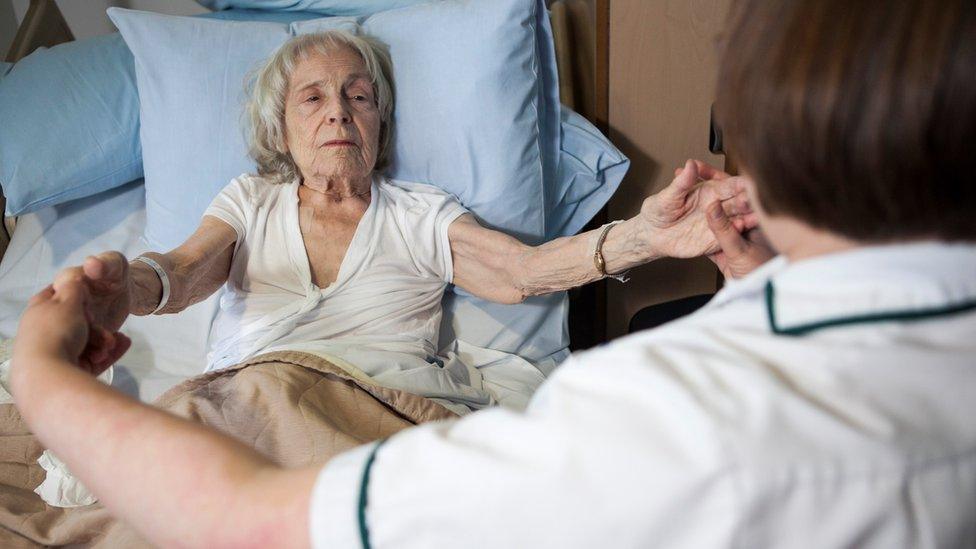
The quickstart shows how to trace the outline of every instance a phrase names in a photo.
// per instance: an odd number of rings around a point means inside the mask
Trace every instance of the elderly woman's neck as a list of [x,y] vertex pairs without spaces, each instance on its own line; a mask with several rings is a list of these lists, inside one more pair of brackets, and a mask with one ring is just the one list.
[[371,177],[326,177],[303,177],[302,184],[315,194],[334,201],[360,197],[367,197],[371,189]]

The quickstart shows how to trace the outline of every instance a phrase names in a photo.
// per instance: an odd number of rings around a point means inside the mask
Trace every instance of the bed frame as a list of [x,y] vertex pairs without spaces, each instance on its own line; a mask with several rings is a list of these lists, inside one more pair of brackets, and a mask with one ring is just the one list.
[[[561,102],[586,118],[605,134],[609,136],[609,38],[610,0],[555,0],[549,2],[559,77]],[[598,281],[569,291],[570,308],[568,322],[571,350],[587,349],[607,341],[607,281]],[[599,227],[608,221],[607,211],[604,207],[582,231],[588,231]]]
[[14,63],[32,52],[39,47],[49,47],[62,43],[75,40],[61,12],[53,0],[31,0],[24,19],[20,25],[5,59],[6,62]]
[[[548,0],[554,37],[560,86],[560,98],[563,103],[588,119],[606,134],[608,130],[608,54],[609,0]],[[4,60],[14,63],[40,47],[49,47],[75,39],[55,0],[31,0],[27,13]],[[569,331],[572,350],[588,348],[606,341],[606,286],[603,281],[570,291]],[[15,218],[5,218],[0,231],[0,258],[1,260],[15,228]],[[597,227],[606,222],[606,212],[604,208],[584,230]],[[5,200],[0,189],[0,211],[5,208]]]

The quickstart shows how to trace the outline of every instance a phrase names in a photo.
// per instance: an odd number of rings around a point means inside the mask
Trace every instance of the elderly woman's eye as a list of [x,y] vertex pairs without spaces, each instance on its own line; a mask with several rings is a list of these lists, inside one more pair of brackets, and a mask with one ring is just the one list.
[[353,100],[358,102],[367,101],[368,99],[365,95],[361,94],[356,94],[352,96]]
[[307,103],[313,103],[318,101],[320,97],[312,95],[314,96],[310,96],[304,101]]

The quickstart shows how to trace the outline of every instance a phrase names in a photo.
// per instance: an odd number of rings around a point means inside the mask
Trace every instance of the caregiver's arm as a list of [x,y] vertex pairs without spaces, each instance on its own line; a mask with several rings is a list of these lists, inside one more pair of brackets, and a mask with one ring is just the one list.
[[[33,298],[22,318],[14,346],[11,388],[22,416],[44,446],[53,450],[114,515],[123,518],[156,546],[217,547],[308,547],[308,504],[317,469],[282,470],[246,446],[216,432],[139,403],[102,384],[75,365],[90,333],[82,308],[91,297],[80,277],[65,276]],[[109,363],[125,353],[130,341],[118,332],[106,336],[112,340]]]
[[[744,182],[699,162],[689,161],[668,187],[644,201],[640,214],[611,228],[602,247],[607,273],[618,273],[661,257],[696,257],[718,251],[719,247],[707,224],[703,208],[713,200],[718,200],[736,228],[741,231],[755,226],[757,221],[747,202]],[[470,214],[457,219],[448,229],[454,267],[454,283],[479,297],[502,303],[517,303],[530,296],[550,293],[582,285],[601,278],[593,259],[600,229],[570,237],[562,237],[536,247],[526,245],[509,235],[482,227]],[[712,181],[701,185],[699,176]]]

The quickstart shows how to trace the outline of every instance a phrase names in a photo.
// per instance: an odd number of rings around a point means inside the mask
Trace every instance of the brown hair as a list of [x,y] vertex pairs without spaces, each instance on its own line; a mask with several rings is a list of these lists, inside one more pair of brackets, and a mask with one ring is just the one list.
[[976,3],[972,0],[738,0],[732,9],[718,77],[717,114],[736,159],[755,178],[761,206],[770,214],[787,215],[856,240],[877,242],[931,237],[949,240],[976,240]]

